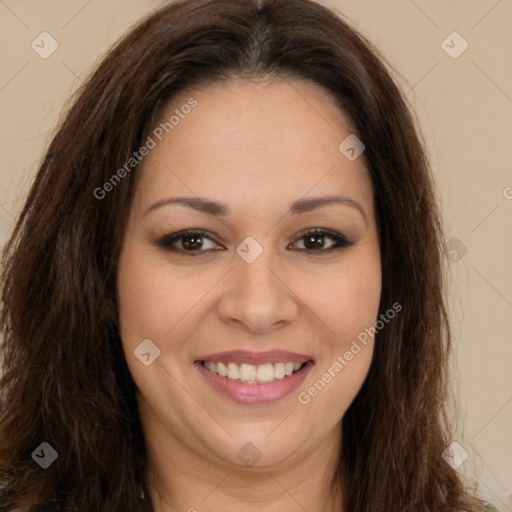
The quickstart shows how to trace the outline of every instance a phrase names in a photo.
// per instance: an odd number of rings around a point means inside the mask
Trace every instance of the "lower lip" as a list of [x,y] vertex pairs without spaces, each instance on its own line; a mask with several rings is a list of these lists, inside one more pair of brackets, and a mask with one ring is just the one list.
[[194,362],[195,365],[212,387],[226,396],[235,402],[242,404],[266,404],[275,402],[285,397],[290,394],[299,387],[314,364],[312,361],[307,361],[299,371],[281,379],[276,379],[272,382],[267,383],[247,384],[239,380],[234,380],[214,374],[204,367],[201,362]]

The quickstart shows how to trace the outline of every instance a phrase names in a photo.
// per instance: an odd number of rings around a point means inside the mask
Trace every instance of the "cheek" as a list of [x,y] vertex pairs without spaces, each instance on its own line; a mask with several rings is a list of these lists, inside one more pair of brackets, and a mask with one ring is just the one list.
[[374,325],[377,318],[381,292],[381,275],[380,260],[373,255],[366,261],[354,257],[351,261],[347,261],[337,267],[333,266],[327,271],[317,273],[304,281],[301,293],[305,303],[311,308],[330,334],[331,344],[339,349],[350,343],[364,329]]
[[336,331],[342,333],[348,333],[352,339],[363,330],[369,326],[373,326],[377,318],[381,292],[381,280],[380,265],[375,265],[354,269],[339,280],[339,288],[337,300],[338,311]]
[[316,294],[310,291],[307,302],[324,327],[321,332],[326,336],[318,342],[322,347],[320,359],[314,373],[298,397],[300,404],[310,404],[325,415],[326,424],[333,424],[339,420],[357,394],[368,372],[371,362],[374,344],[373,331],[378,315],[381,291],[381,269],[378,253],[374,252],[365,260],[360,253],[357,258],[347,261],[336,271],[316,275],[310,282],[315,282]]
[[207,277],[184,269],[174,268],[167,262],[141,251],[128,249],[121,255],[118,276],[118,291],[121,328],[125,335],[122,340],[132,343],[138,340],[146,338],[162,341],[166,334],[173,333],[178,329],[182,319],[198,304],[202,297],[211,285]]
[[166,287],[159,278],[161,274],[157,269],[144,266],[144,260],[135,257],[136,255],[128,251],[120,259],[118,283],[119,309],[121,328],[124,334],[123,341],[145,337],[156,340],[157,333],[161,332],[163,319],[161,312],[163,304],[163,294]]
[[[180,387],[172,377],[173,371],[179,369],[187,352],[181,350],[187,339],[193,326],[194,316],[191,312],[208,289],[207,279],[187,270],[172,268],[167,262],[155,257],[142,248],[127,246],[120,257],[117,284],[119,305],[120,333],[123,349],[130,372],[139,390],[146,401],[153,404],[154,409],[163,408],[163,396],[177,396],[180,392]],[[149,351],[152,360],[154,353],[159,355],[146,367],[137,355]],[[150,340],[152,344],[146,344],[143,352],[139,347],[144,340]],[[167,343],[170,337],[175,341],[171,344]],[[165,403],[165,408],[169,409],[169,404]]]

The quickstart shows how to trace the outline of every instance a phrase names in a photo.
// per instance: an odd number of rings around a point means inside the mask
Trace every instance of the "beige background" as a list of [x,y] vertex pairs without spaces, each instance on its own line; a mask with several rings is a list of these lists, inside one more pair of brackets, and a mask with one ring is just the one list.
[[[512,465],[512,336],[512,159],[511,155],[512,113],[512,0],[328,0],[324,2],[345,14],[378,46],[400,75],[399,80],[419,117],[432,160],[443,202],[447,241],[455,237],[468,248],[461,261],[451,263],[452,279],[450,297],[454,335],[457,345],[455,381],[459,390],[462,431],[455,440],[470,454],[458,470],[477,476],[480,495],[490,499],[502,512],[512,508]],[[103,52],[136,20],[162,3],[155,0],[0,0],[0,111],[0,246],[6,240],[64,104]],[[48,31],[60,46],[49,58],[43,60],[30,45],[42,31]],[[449,57],[441,43],[456,30],[470,46],[457,58]],[[454,52],[461,49],[463,42],[452,36],[446,40]]]

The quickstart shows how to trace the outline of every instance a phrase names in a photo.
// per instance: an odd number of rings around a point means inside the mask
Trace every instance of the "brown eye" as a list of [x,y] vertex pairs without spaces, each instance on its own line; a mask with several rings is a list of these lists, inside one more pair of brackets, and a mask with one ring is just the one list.
[[186,235],[180,238],[182,246],[185,250],[200,250],[203,244],[202,235],[192,234],[194,235]]
[[[299,240],[303,242],[304,248],[300,248],[297,250],[316,252],[329,252],[336,249],[346,247],[354,244],[343,236],[343,235],[325,230],[315,229],[304,234]],[[330,245],[326,248],[325,247],[326,239],[331,241]]]
[[[157,242],[158,245],[168,250],[192,253],[193,252],[202,252],[220,249],[220,246],[213,241],[209,236],[202,232],[198,231],[192,231],[188,230],[168,235],[167,235]],[[205,240],[210,242],[210,248],[205,241]]]
[[[157,245],[167,250],[176,252],[187,253],[192,256],[207,252],[214,250],[225,250],[215,242],[206,232],[191,230],[186,230],[173,234],[167,235],[157,241]],[[353,245],[353,242],[349,241],[341,234],[325,230],[315,229],[304,233],[298,240],[303,243],[303,247],[295,248],[296,250],[314,253],[327,253],[339,249]],[[293,248],[298,242],[289,246]]]

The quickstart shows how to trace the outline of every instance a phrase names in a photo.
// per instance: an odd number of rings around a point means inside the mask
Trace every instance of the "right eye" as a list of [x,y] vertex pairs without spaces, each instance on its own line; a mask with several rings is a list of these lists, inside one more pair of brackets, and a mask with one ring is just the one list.
[[[176,252],[189,253],[199,253],[214,250],[224,249],[214,242],[212,238],[202,231],[196,230],[185,230],[177,233],[166,235],[158,240],[157,244],[164,249]],[[209,242],[214,246],[206,249],[203,248],[205,239],[211,241]],[[191,256],[195,256],[195,254],[190,254]]]

